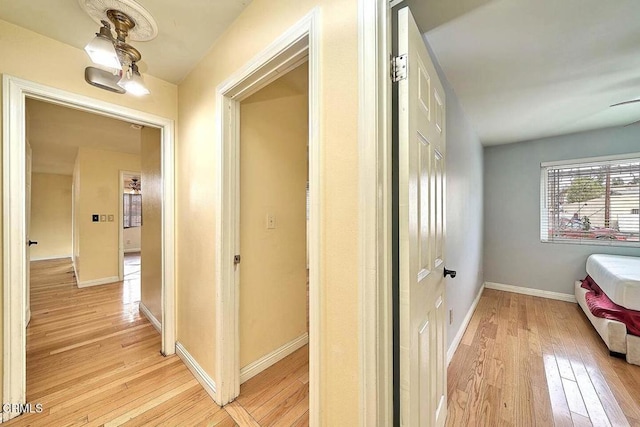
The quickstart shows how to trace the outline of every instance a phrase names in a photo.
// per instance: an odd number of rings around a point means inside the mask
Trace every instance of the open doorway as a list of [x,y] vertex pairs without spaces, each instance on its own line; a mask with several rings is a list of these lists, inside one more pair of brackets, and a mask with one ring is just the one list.
[[[240,393],[236,400],[260,423],[270,424],[270,416],[289,417],[291,422],[308,419],[309,368],[308,361],[308,318],[307,205],[309,116],[308,111],[308,64],[305,62],[240,102],[239,187],[239,251],[241,258],[238,266],[239,322]],[[263,400],[271,396],[281,396],[273,401],[271,411],[253,410],[259,405],[255,402],[259,394]],[[263,390],[266,376],[277,383]]]
[[[4,101],[12,113],[4,122],[3,159],[6,180],[3,180],[3,198],[17,202],[5,206],[3,234],[6,245],[3,253],[5,269],[4,302],[5,321],[3,325],[4,333],[3,384],[5,400],[19,404],[24,403],[27,395],[27,353],[29,341],[37,338],[26,329],[25,307],[29,314],[28,281],[29,258],[24,248],[27,244],[26,217],[31,218],[27,203],[26,161],[28,148],[26,129],[28,104],[37,103],[44,108],[58,108],[68,112],[85,114],[102,120],[125,121],[128,128],[132,124],[154,130],[156,136],[154,156],[159,159],[157,167],[157,184],[160,195],[157,213],[161,227],[157,240],[161,259],[157,293],[159,297],[158,314],[162,320],[161,337],[155,332],[154,354],[173,354],[175,350],[175,329],[173,307],[173,273],[175,265],[173,243],[173,122],[169,120],[10,77],[4,76]],[[66,288],[72,281],[77,291],[78,285],[87,289],[78,289],[85,298],[93,288],[105,293],[110,283],[118,282],[118,201],[122,195],[118,177],[118,169],[140,170],[140,164],[113,166],[116,151],[107,149],[82,130],[75,129],[85,144],[98,143],[97,147],[65,147],[66,151],[75,150],[71,157],[71,185],[67,192],[74,199],[71,206],[71,232],[66,237],[71,247],[68,254],[68,264],[56,275],[44,274],[61,282],[57,285]],[[59,305],[53,310],[43,309],[41,313],[56,311],[70,316],[66,323],[57,325],[60,333],[69,333],[69,339],[76,335],[67,330],[68,323],[78,320],[69,314],[72,309],[88,310],[86,300],[66,298],[55,292],[55,285],[41,284],[40,289],[47,293],[38,298],[38,303],[50,300]],[[46,351],[47,355],[63,358],[69,350],[95,348],[94,338],[88,338],[83,345],[70,342],[63,343],[59,351]],[[46,152],[40,157],[45,165],[59,160],[55,153]],[[35,321],[36,300],[31,300],[31,329],[42,323]],[[96,232],[95,238],[83,239],[82,226]],[[77,123],[60,118],[50,121],[56,125]],[[123,295],[119,294],[104,306],[115,306]],[[82,197],[82,190],[92,187],[92,183],[97,183],[87,197]],[[100,320],[93,319],[98,323],[85,323],[89,329],[99,327]],[[129,318],[127,310],[121,310],[118,315],[125,319]],[[91,172],[104,173],[102,177],[93,180]],[[29,131],[29,140],[34,146],[35,134]],[[3,413],[3,420],[8,419],[18,414]],[[118,136],[112,134],[109,143],[118,142]],[[102,317],[103,313],[96,309],[94,316]],[[107,244],[101,239],[108,234]],[[49,185],[53,180],[43,179]],[[38,245],[45,246],[41,238]],[[106,201],[115,201],[113,206]],[[48,334],[45,339],[54,339]],[[29,117],[35,122],[34,114]]]
[[129,301],[140,301],[141,256],[142,236],[142,205],[141,178],[140,172],[120,171],[120,177],[122,196],[119,225],[119,252],[120,280],[124,282],[123,293]]
[[[119,359],[124,366],[141,358],[159,354],[161,349],[160,326],[161,264],[159,260],[161,252],[161,187],[160,130],[29,98],[26,102],[26,174],[25,178],[27,238],[39,241],[35,249],[28,251],[27,310],[26,399],[53,387],[72,386],[79,378],[73,367],[83,366],[82,376],[90,372],[99,375],[104,366]],[[55,378],[37,367],[47,364],[68,372],[67,378]],[[143,204],[141,180],[147,181],[147,198]],[[142,232],[144,203],[149,218],[146,229]],[[144,246],[148,261],[141,269],[141,251]],[[95,355],[92,350],[97,344],[102,351]]]
[[[298,147],[306,151],[304,140],[308,141],[308,154],[303,158],[302,167],[308,160],[308,239],[306,233],[305,197],[307,184],[303,176],[300,189],[303,249],[297,253],[306,276],[306,254],[308,250],[308,367],[300,368],[308,373],[308,388],[303,399],[307,407],[298,415],[313,425],[319,421],[320,362],[321,347],[320,284],[321,270],[320,254],[321,238],[321,175],[320,116],[319,57],[316,13],[312,12],[219,86],[217,90],[217,103],[221,106],[218,120],[221,134],[216,146],[221,161],[217,191],[219,210],[217,214],[217,227],[220,237],[216,259],[218,270],[219,297],[216,301],[216,388],[214,398],[218,404],[240,405],[241,384],[253,362],[249,358],[241,359],[241,330],[242,326],[241,299],[243,250],[241,240],[242,190],[241,163],[242,103],[272,83],[306,63],[307,69],[307,117],[308,133]],[[261,233],[277,231],[278,224],[289,227],[294,218],[281,217],[267,205],[256,221]],[[271,355],[286,353],[285,348],[292,349],[304,342],[304,338],[296,339],[293,332],[286,342],[260,357],[271,359]],[[306,326],[306,283],[302,283],[301,310],[304,314],[300,338]],[[275,165],[270,172],[277,174],[290,166]],[[243,384],[245,393],[255,377]],[[291,355],[303,353],[307,350],[300,348]],[[271,329],[269,335],[279,332]],[[290,126],[285,122],[280,128]]]

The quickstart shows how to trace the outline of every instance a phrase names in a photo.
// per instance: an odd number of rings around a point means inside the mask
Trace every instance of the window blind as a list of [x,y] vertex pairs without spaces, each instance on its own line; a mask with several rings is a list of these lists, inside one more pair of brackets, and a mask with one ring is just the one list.
[[123,196],[123,228],[138,227],[142,225],[142,194],[134,194],[124,193]]
[[555,163],[541,166],[541,218],[540,225],[541,241],[552,242],[621,245],[639,245],[640,221],[640,154],[633,157],[604,160],[590,159],[586,161],[568,161],[564,163]]

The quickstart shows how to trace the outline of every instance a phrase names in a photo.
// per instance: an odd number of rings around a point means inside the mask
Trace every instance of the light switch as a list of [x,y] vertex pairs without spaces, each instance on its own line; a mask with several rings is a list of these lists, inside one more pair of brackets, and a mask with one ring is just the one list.
[[97,214],[92,214],[92,222],[99,222],[99,215]]
[[273,214],[267,214],[267,229],[275,229],[276,227],[276,222],[275,215]]
[[114,220],[114,216],[115,215],[111,214],[109,215],[108,216],[108,222],[113,222]]
[[100,214],[100,222],[106,222],[107,218],[106,215],[102,214],[101,216]]

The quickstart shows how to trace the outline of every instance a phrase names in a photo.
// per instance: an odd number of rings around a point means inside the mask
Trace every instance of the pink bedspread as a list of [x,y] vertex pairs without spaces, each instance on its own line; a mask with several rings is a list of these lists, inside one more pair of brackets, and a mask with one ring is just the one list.
[[619,321],[626,325],[628,333],[636,336],[640,336],[640,311],[630,310],[618,305],[609,299],[609,298],[601,289],[589,275],[582,282],[581,287],[588,290],[585,296],[587,305],[594,316]]

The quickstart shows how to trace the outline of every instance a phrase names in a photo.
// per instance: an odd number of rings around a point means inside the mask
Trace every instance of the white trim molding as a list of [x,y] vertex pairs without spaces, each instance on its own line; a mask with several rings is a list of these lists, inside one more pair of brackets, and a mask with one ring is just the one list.
[[485,284],[483,283],[480,288],[465,317],[462,322],[460,327],[453,340],[447,352],[447,366],[449,365],[462,339],[465,332],[476,309],[482,294],[485,288]]
[[[2,78],[3,82],[2,100],[3,104],[2,143],[3,180],[2,184],[3,212],[3,358],[2,363],[3,403],[20,404],[26,401],[26,327],[25,323],[26,283],[25,184],[25,110],[26,98],[31,98],[96,114],[161,129],[163,194],[162,223],[162,351],[164,355],[175,354],[175,232],[174,179],[175,125],[173,120],[36,83],[5,74]],[[3,413],[2,418],[6,421],[16,414]]]
[[160,333],[161,333],[161,323],[146,306],[141,300],[139,303],[139,310],[149,321],[156,330]]
[[180,342],[176,342],[175,347],[176,347],[175,352],[180,358],[209,395],[213,399],[215,400],[216,392],[216,385],[214,381],[190,354]]
[[360,291],[359,314],[361,319],[360,350],[360,392],[359,406],[361,426],[387,426],[393,424],[393,368],[392,364],[393,336],[391,285],[392,281],[391,218],[391,86],[389,76],[389,60],[391,48],[390,6],[388,0],[359,0],[359,44],[358,48],[359,112],[358,136],[359,142],[359,219],[359,240],[360,252],[359,281]]
[[129,253],[134,253],[141,252],[141,248],[130,248],[125,250],[122,252],[126,254]]
[[217,114],[215,118],[219,132],[216,138],[217,177],[216,182],[216,302],[216,369],[215,378],[218,385],[216,397],[216,402],[221,405],[227,404],[240,394],[239,328],[239,294],[237,287],[239,280],[239,270],[234,263],[234,255],[240,254],[239,241],[239,145],[240,101],[283,74],[308,60],[309,66],[309,177],[310,210],[308,240],[309,256],[309,416],[310,427],[321,426],[320,398],[321,328],[320,301],[321,265],[321,199],[322,192],[321,101],[320,83],[321,79],[320,8],[315,8],[256,56],[217,87],[216,95]]
[[84,281],[78,281],[76,276],[77,288],[83,288],[102,285],[111,284],[119,282],[119,278],[116,276],[108,277],[103,278]]
[[521,294],[551,299],[569,302],[573,303],[577,303],[575,296],[576,295],[542,290],[511,285],[491,282],[485,282],[484,285],[485,288]]
[[304,333],[304,334],[287,343],[248,365],[240,369],[240,380],[241,384],[252,378],[260,373],[309,343],[309,337],[308,333]]

